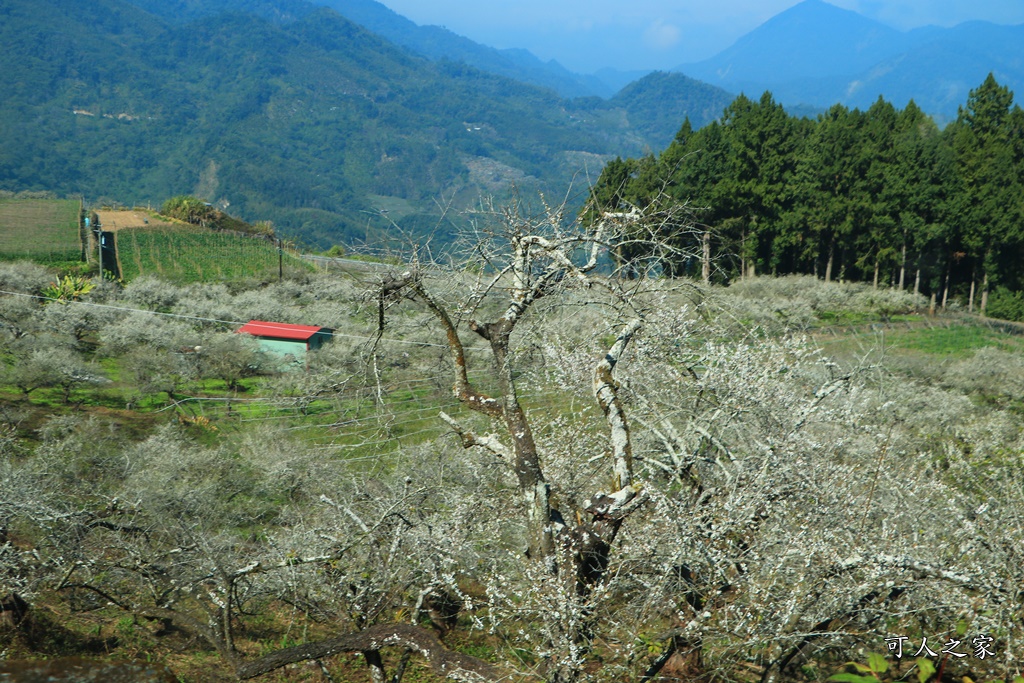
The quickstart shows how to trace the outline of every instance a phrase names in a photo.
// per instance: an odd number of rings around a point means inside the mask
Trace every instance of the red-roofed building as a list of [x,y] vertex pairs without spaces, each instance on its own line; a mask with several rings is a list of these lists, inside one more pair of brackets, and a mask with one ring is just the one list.
[[307,351],[321,348],[324,342],[330,339],[334,329],[324,327],[252,320],[237,330],[238,333],[250,334],[258,339],[263,350],[282,357],[292,356],[296,362],[305,363]]

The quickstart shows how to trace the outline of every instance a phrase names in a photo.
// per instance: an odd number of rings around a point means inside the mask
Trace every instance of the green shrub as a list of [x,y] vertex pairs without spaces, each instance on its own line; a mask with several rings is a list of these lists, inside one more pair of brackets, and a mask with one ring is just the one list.
[[63,302],[75,300],[76,301],[96,287],[95,284],[82,277],[69,274],[63,278],[58,276],[57,280],[42,290],[42,295],[51,299]]
[[1024,321],[1024,291],[1011,291],[1005,287],[998,287],[989,297],[986,312],[987,316],[1013,321]]
[[175,218],[191,224],[204,225],[214,217],[216,210],[210,205],[195,197],[180,195],[167,200],[161,208],[162,215]]

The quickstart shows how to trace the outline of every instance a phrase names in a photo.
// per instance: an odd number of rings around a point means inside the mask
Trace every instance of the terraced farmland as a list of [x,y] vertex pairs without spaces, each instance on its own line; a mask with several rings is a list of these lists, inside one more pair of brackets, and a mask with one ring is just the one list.
[[[278,267],[278,254],[276,246],[269,241],[185,226],[163,227],[120,229],[116,234],[118,257],[122,278],[129,281],[141,275],[150,275],[178,282],[215,281],[276,275]],[[285,252],[283,265],[289,269],[311,270],[312,266]]]
[[21,258],[47,262],[78,261],[82,259],[82,247],[79,228],[80,204],[78,200],[30,199],[0,199],[0,259],[17,259]]

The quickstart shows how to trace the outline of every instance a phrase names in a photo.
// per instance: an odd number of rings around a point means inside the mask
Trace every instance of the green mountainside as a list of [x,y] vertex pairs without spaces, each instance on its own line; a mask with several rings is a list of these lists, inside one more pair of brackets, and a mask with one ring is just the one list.
[[286,23],[305,16],[319,6],[329,7],[348,19],[393,43],[429,59],[462,62],[488,72],[522,82],[552,89],[565,98],[596,95],[611,96],[629,81],[642,76],[646,72],[630,76],[607,71],[593,75],[583,75],[571,72],[553,60],[546,62],[524,49],[498,49],[483,45],[440,26],[427,25],[421,26],[374,0],[238,0],[127,0],[133,4],[169,22],[181,24],[217,15],[227,11],[249,13],[277,23]]
[[626,111],[632,124],[640,135],[657,149],[664,148],[673,140],[683,121],[689,118],[691,123],[699,127],[720,117],[735,97],[721,89],[678,73],[654,72],[628,85],[609,101],[611,105],[620,107]]
[[[44,190],[129,203],[157,203],[175,194],[195,194],[247,220],[270,219],[285,234],[320,246],[362,238],[374,226],[385,227],[380,208],[402,206],[401,225],[413,231],[435,227],[438,200],[465,207],[484,193],[504,193],[513,181],[524,190],[546,186],[561,189],[582,169],[595,176],[605,159],[655,146],[633,123],[628,100],[561,100],[553,91],[523,84],[450,61],[431,62],[395,46],[328,9],[297,2],[229,2],[232,11],[211,16],[208,3],[185,0],[165,6],[164,13],[180,9],[189,22],[172,22],[121,0],[6,0],[0,7],[0,81],[6,95],[0,105],[0,190]],[[710,119],[690,113],[696,126]],[[666,123],[674,131],[682,119]]]

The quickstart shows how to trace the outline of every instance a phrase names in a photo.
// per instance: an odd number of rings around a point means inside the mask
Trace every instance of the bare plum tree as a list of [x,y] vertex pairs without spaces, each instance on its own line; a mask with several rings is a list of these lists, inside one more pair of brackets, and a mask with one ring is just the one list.
[[[661,679],[757,681],[820,680],[856,652],[885,652],[887,636],[940,649],[955,639],[967,653],[974,638],[991,637],[992,657],[947,661],[945,674],[988,680],[1019,676],[1024,632],[1024,430],[1017,405],[1019,368],[999,353],[978,355],[978,367],[952,365],[946,382],[971,391],[982,374],[1003,385],[998,401],[979,402],[947,387],[928,385],[886,371],[874,351],[857,362],[840,363],[823,355],[814,339],[787,332],[778,305],[665,278],[658,252],[701,243],[698,235],[685,236],[686,211],[599,213],[586,226],[566,218],[558,206],[534,214],[514,205],[476,212],[469,261],[414,263],[375,282],[367,315],[336,314],[350,326],[377,324],[377,347],[350,337],[312,364],[318,374],[279,380],[279,394],[302,415],[315,400],[354,395],[370,420],[392,372],[425,385],[441,373],[452,382],[455,401],[427,405],[450,435],[424,443],[390,440],[379,453],[362,441],[355,459],[342,443],[313,444],[274,422],[204,447],[179,425],[165,425],[138,443],[98,418],[59,415],[43,423],[31,447],[11,428],[0,430],[0,594],[13,593],[26,604],[50,591],[80,606],[174,623],[204,640],[237,679],[256,678],[292,663],[351,652],[361,656],[374,683],[398,683],[420,656],[441,676],[460,681],[645,682]],[[266,650],[255,626],[267,613],[292,610],[320,633],[301,645]],[[28,361],[39,307],[10,308],[2,321],[16,359]],[[110,352],[161,347],[157,337],[132,342],[130,324],[106,326],[100,338]],[[46,377],[42,361],[5,369],[6,381],[29,397]],[[487,631],[488,661],[459,653],[453,629]],[[617,277],[614,255],[641,241],[650,259],[630,261],[628,277]],[[252,354],[224,336],[232,374],[251,370]],[[174,339],[191,337],[193,328],[155,323],[144,329]],[[803,299],[784,308],[806,329],[812,308]],[[222,286],[209,288],[192,306],[221,306]],[[281,301],[316,299],[294,283]],[[395,359],[387,358],[385,338],[407,342]],[[316,309],[338,308],[343,295],[324,294]],[[747,280],[747,294],[765,284]]]
[[[522,203],[495,209],[491,204],[478,215],[472,248],[477,276],[467,283],[463,268],[437,270],[433,263],[384,278],[378,291],[381,327],[389,304],[408,299],[424,305],[445,335],[454,377],[453,394],[463,405],[501,426],[501,434],[480,434],[445,413],[440,415],[459,437],[464,448],[479,448],[507,461],[516,482],[518,504],[505,511],[511,521],[518,510],[523,516],[526,541],[519,574],[542,589],[555,591],[550,597],[561,606],[542,610],[545,638],[542,674],[549,681],[577,681],[592,637],[594,594],[605,581],[618,533],[625,520],[642,506],[647,496],[635,481],[630,431],[613,373],[648,311],[643,296],[647,280],[596,275],[602,256],[628,242],[646,242],[647,252],[658,256],[682,242],[676,233],[691,230],[684,206],[653,212],[605,213],[588,225],[565,219],[564,206],[545,206],[536,216],[528,215]],[[616,330],[609,348],[591,370],[593,395],[605,418],[609,485],[592,491],[588,500],[554,502],[543,451],[536,438],[534,424],[520,400],[516,344],[530,312],[548,300],[567,301],[572,292],[591,292],[575,303],[603,307],[603,329]],[[493,396],[479,389],[472,379],[463,335],[466,328],[484,341],[490,357],[489,383],[494,387]],[[652,257],[650,264],[661,264],[665,259]],[[467,289],[452,292],[452,283]]]

